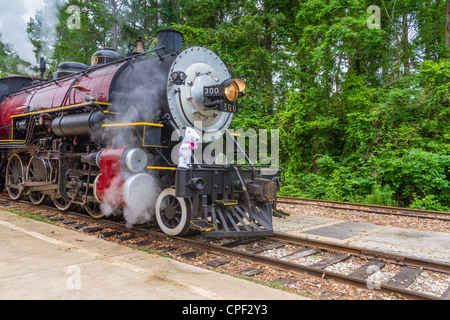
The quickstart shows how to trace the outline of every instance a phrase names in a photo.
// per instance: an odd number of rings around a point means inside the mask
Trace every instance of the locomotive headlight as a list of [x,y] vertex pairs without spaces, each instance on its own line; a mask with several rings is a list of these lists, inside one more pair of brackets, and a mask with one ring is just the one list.
[[[233,103],[240,97],[244,96],[246,87],[244,81],[237,79],[228,79],[219,85],[205,86],[203,88],[203,97],[206,98],[206,102],[205,106],[212,106],[217,108],[218,101]],[[236,106],[235,111],[230,110],[226,112],[237,112]]]
[[244,94],[245,93],[246,85],[244,81],[240,79],[234,79],[234,81],[238,87],[239,92],[240,94]]
[[225,97],[229,102],[233,102],[238,98],[239,94],[239,88],[235,81],[233,81],[230,86],[225,87],[224,92]]

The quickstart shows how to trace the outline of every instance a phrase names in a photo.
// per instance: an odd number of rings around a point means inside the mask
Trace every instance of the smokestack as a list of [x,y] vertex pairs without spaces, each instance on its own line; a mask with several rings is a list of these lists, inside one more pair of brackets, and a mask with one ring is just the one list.
[[40,73],[40,78],[42,79],[44,78],[44,74],[46,70],[46,61],[44,57],[41,57],[40,60],[40,65],[39,69]]
[[176,30],[172,29],[163,29],[158,31],[157,30],[158,43],[158,47],[160,47],[164,46],[167,53],[168,52],[174,52],[180,50],[182,47],[183,34],[180,32]]

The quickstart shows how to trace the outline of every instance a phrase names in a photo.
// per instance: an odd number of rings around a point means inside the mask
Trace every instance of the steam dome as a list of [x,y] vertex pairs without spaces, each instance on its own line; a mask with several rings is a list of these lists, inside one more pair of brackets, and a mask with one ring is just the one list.
[[99,65],[104,64],[110,63],[121,59],[123,58],[114,48],[108,47],[106,47],[101,50],[96,52],[92,55],[91,62],[91,66]]

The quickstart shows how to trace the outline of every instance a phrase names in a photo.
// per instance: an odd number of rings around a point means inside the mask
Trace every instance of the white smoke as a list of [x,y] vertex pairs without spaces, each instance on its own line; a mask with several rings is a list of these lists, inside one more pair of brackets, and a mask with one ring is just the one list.
[[[8,44],[21,59],[33,65],[38,65],[38,60],[34,52],[35,48],[29,38],[27,31],[27,25],[30,12],[30,0],[16,0],[12,1],[0,0],[0,25],[1,41]],[[63,0],[44,0],[44,5],[42,9],[38,9],[35,13],[34,21],[39,14],[40,26],[40,30],[38,37],[42,44],[43,48],[42,52],[38,52],[38,56],[45,56],[48,60],[53,53],[57,38],[56,27],[59,22],[58,13],[64,2]]]
[[44,0],[45,4],[44,8],[39,12],[41,23],[40,22],[39,38],[42,45],[42,51],[38,53],[38,57],[43,56],[47,59],[50,59],[53,55],[55,47],[57,40],[57,36],[56,27],[59,22],[58,13],[61,8],[64,4],[64,0]]
[[155,214],[155,206],[157,198],[161,190],[158,181],[155,177],[151,176],[145,184],[140,182],[140,185],[135,185],[133,191],[134,195],[133,196],[136,200],[131,202],[130,204],[123,209],[123,215],[125,220],[128,227],[132,227],[133,225],[146,223],[150,221]]
[[119,174],[110,182],[110,186],[105,193],[104,197],[100,205],[100,209],[103,214],[107,217],[115,216],[123,213],[118,210],[121,204],[120,200],[122,197],[122,189],[121,187],[123,182],[122,178]]
[[[116,114],[105,120],[104,124],[147,122],[156,123],[159,119],[159,112],[158,96],[166,91],[167,74],[153,74],[149,78],[149,73],[153,71],[145,61],[138,60],[133,62],[134,66],[129,74],[124,70],[121,75],[125,76],[125,79],[119,79],[115,89],[113,103],[108,109]],[[104,199],[102,199],[101,210],[107,216],[122,214],[128,227],[149,222],[154,217],[156,200],[161,190],[160,182],[156,175],[157,171],[146,173],[151,174],[151,178],[144,180],[139,180],[139,185],[133,183],[133,195],[130,203],[126,206],[118,202],[117,199],[122,199],[120,184],[134,175],[125,176],[124,172],[112,181]],[[143,144],[143,131],[141,126],[119,126],[105,128],[100,132],[91,135],[91,139],[98,145],[109,145],[113,148],[119,148],[123,146],[142,148]],[[159,166],[160,156],[148,153],[148,166]]]
[[[131,173],[127,178],[120,174],[113,178],[108,189],[106,191],[103,198],[100,207],[101,212],[107,217],[119,216],[123,216],[127,227],[131,228],[133,225],[146,223],[151,221],[155,214],[155,208],[156,200],[161,190],[158,179],[155,176],[151,175],[145,181],[140,180],[133,184],[133,192],[130,201],[131,201],[128,205],[122,206],[121,200],[123,199],[123,181],[125,181],[133,175]],[[150,156],[150,164],[153,160]]]
[[7,1],[3,0],[0,3],[0,32],[2,36],[0,39],[3,43],[8,43],[10,46],[21,59],[32,64],[36,64],[37,62],[33,51],[34,47],[28,37],[26,30],[27,24],[21,17],[28,12],[24,0]]

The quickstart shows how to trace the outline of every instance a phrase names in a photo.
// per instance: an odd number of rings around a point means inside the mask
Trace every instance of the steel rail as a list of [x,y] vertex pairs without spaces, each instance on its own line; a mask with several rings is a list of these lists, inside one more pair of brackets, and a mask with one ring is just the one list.
[[316,205],[324,207],[337,209],[366,212],[371,213],[394,215],[406,216],[430,219],[437,219],[446,221],[450,221],[450,212],[415,209],[407,208],[384,206],[346,202],[342,202],[327,200],[301,198],[279,196],[277,198],[277,203],[307,205]]
[[[368,288],[367,282],[368,281],[346,275],[326,270],[303,265],[269,257],[263,256],[257,254],[241,251],[217,245],[189,239],[175,237],[176,239],[181,241],[203,249],[210,252],[234,256],[240,258],[244,258],[249,261],[264,264],[280,270],[288,271],[302,274],[306,274],[321,278],[332,279],[341,282],[348,283],[360,287]],[[387,293],[397,293],[408,299],[423,300],[446,300],[440,297],[417,292],[410,290],[379,283],[376,290]]]
[[301,237],[288,235],[275,232],[273,236],[267,237],[269,239],[315,248],[342,253],[347,253],[356,256],[373,259],[379,259],[384,261],[402,265],[450,274],[450,264],[440,261],[425,259],[409,256],[361,248],[347,245]]

